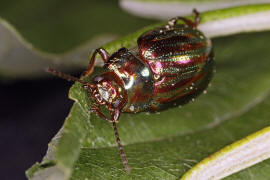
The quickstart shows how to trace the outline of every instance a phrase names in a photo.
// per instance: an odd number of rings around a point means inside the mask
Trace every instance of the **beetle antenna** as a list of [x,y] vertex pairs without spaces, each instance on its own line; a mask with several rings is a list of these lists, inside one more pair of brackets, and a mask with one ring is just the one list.
[[130,172],[130,167],[129,167],[127,159],[125,154],[123,150],[123,148],[121,144],[118,132],[116,125],[116,121],[114,120],[112,121],[113,125],[114,133],[115,133],[116,141],[118,146],[119,152],[120,150],[120,155],[122,159],[123,164],[127,173],[129,174]]
[[50,67],[49,67],[45,69],[45,71],[59,77],[68,81],[73,81],[78,82],[82,84],[86,85],[92,88],[93,88],[93,85],[87,82],[80,80],[80,79],[70,75],[56,70]]

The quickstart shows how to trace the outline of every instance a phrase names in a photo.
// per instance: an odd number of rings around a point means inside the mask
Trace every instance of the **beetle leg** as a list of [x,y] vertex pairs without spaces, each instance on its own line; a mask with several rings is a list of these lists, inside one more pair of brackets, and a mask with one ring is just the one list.
[[100,110],[100,105],[96,103],[93,103],[91,109],[89,110],[93,113],[94,113],[101,118],[107,121],[111,122],[115,121],[117,123],[118,121],[117,120],[119,119],[120,111],[118,110],[110,110],[110,112],[111,118],[107,118]]
[[200,14],[197,10],[197,9],[194,8],[193,11],[193,13],[195,17],[195,21],[193,22],[196,28],[199,24],[201,19]]
[[94,113],[101,118],[107,121],[112,122],[112,120],[107,118],[104,114],[100,112],[100,106],[95,103],[93,103],[92,108],[91,106],[90,112]]
[[174,17],[176,18],[172,18],[172,19],[168,21],[168,28],[171,28],[175,26],[177,21],[180,20],[184,21],[184,23],[185,23],[189,26],[193,28],[194,27],[196,27],[194,23],[190,20],[184,17]]
[[195,9],[194,8],[193,13],[195,15],[195,19],[196,20],[192,21],[184,17],[178,17],[172,18],[172,19],[168,21],[168,26],[165,27],[169,29],[175,26],[178,20],[181,20],[185,22],[183,23],[186,23],[189,27],[194,28],[196,28],[200,22],[200,16],[199,12]]
[[83,76],[86,76],[91,74],[92,73],[94,69],[94,65],[96,58],[97,53],[99,54],[104,62],[105,63],[109,57],[111,55],[103,48],[99,48],[95,50],[91,58],[87,69],[86,70],[83,74]]

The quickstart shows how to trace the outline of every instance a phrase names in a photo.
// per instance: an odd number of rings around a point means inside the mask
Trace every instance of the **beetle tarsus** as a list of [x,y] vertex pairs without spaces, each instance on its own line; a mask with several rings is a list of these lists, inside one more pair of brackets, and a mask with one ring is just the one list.
[[173,28],[176,24],[178,20],[181,20],[185,22],[183,23],[186,23],[189,27],[194,28],[196,28],[200,22],[200,13],[195,9],[193,9],[193,14],[195,15],[195,19],[196,20],[192,21],[184,17],[177,17],[173,18],[168,21],[168,25],[165,27],[168,29]]

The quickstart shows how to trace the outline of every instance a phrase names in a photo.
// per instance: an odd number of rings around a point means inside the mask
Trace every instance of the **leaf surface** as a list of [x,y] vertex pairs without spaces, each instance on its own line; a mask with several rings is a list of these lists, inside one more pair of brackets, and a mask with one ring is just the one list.
[[[122,114],[118,126],[120,137],[130,165],[132,170],[130,175],[126,175],[120,158],[118,150],[115,146],[115,140],[111,124],[89,113],[90,102],[80,84],[75,83],[70,92],[70,97],[76,101],[62,129],[49,146],[48,152],[41,163],[33,166],[29,171],[28,176],[32,179],[126,179],[179,179],[193,166],[213,153],[228,145],[270,125],[270,99],[269,95],[270,89],[270,53],[268,49],[270,40],[270,32],[251,33],[213,39],[215,51],[216,71],[211,84],[206,93],[201,95],[194,101],[182,107],[177,107],[157,113]],[[150,27],[144,29],[105,46],[111,52],[123,43],[128,47],[134,46],[135,40],[140,33]],[[254,167],[250,176],[256,176],[262,169]],[[260,164],[266,172],[269,160]],[[238,176],[248,176],[244,170],[243,174],[229,177],[236,180]],[[259,175],[263,179],[269,179],[267,172]],[[96,67],[96,73],[101,73],[101,69]]]

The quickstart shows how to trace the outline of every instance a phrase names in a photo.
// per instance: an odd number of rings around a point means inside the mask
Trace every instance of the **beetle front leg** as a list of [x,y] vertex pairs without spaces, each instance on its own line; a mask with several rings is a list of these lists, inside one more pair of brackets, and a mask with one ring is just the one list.
[[110,55],[105,49],[101,47],[101,48],[96,49],[93,54],[91,58],[87,69],[83,74],[83,76],[87,76],[91,74],[92,73],[94,69],[94,65],[96,58],[97,53],[99,54],[104,62],[105,63],[109,57]]
[[117,123],[120,116],[120,111],[118,109],[112,110],[110,110],[110,112],[111,118],[107,118],[100,110],[100,105],[99,105],[95,103],[93,103],[91,108],[90,111],[90,112],[94,113],[99,117],[111,123],[112,121],[113,123],[113,121]]
[[90,110],[90,112],[94,113],[99,117],[107,121],[112,122],[112,120],[107,118],[101,111],[100,113],[100,106],[96,104],[93,104]]

